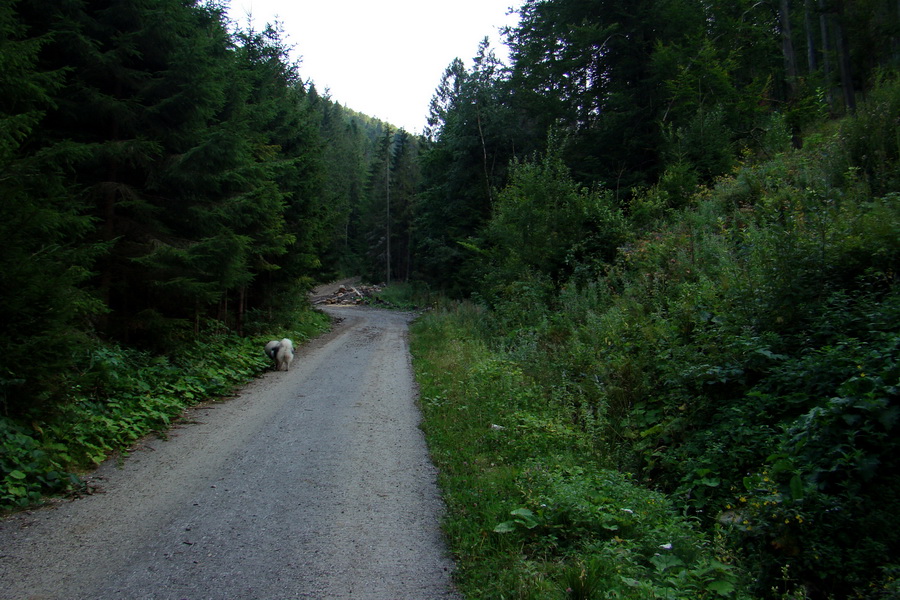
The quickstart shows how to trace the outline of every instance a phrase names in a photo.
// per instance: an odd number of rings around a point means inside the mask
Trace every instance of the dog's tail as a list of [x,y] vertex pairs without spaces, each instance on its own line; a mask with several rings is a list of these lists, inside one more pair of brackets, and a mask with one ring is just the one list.
[[266,344],[265,349],[265,353],[270,359],[275,360],[279,350],[281,346],[281,342],[276,340],[272,340]]

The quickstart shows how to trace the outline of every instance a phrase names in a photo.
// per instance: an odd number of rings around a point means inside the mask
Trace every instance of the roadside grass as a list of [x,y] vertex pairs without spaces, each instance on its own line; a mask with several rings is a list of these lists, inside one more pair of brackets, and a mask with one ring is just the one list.
[[403,310],[420,310],[432,306],[436,299],[426,284],[421,282],[392,282],[384,287],[368,301],[369,304]]
[[747,598],[741,590],[741,575],[714,542],[702,536],[690,521],[679,515],[665,496],[640,487],[627,475],[608,469],[589,435],[572,421],[570,405],[553,401],[510,356],[490,345],[485,332],[491,331],[486,311],[471,303],[461,303],[426,314],[412,326],[411,345],[424,420],[423,425],[447,508],[444,529],[457,565],[457,585],[467,598],[561,599],[566,598]]
[[112,345],[99,345],[83,358],[80,369],[70,374],[68,398],[53,413],[42,418],[16,420],[0,416],[0,510],[20,509],[42,502],[49,496],[80,491],[83,485],[79,477],[115,454],[125,455],[136,441],[152,432],[164,433],[188,407],[207,400],[225,397],[267,369],[271,364],[262,351],[264,343],[273,337],[291,337],[298,345],[328,328],[328,317],[313,310],[294,316],[291,329],[281,329],[251,337],[241,337],[220,331],[215,323],[210,324],[210,332],[186,344],[172,356],[153,356],[147,353]]

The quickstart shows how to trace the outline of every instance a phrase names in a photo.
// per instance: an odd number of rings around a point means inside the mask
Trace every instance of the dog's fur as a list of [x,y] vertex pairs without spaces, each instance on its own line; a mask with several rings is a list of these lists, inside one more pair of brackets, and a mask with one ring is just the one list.
[[280,342],[277,340],[272,340],[266,344],[265,349],[265,353],[271,360],[275,361],[277,352],[280,345]]
[[293,358],[293,345],[290,339],[286,338],[279,340],[273,340],[267,343],[264,350],[266,355],[275,362],[275,370],[279,371],[283,370],[288,371]]
[[294,356],[292,340],[285,338],[278,342],[278,346],[275,352],[275,356],[276,370],[281,370],[288,371]]

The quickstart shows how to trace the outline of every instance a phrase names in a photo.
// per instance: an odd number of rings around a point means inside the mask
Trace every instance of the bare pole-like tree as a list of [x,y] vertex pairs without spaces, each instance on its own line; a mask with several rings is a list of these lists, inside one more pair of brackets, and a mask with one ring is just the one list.
[[385,253],[386,257],[386,283],[390,283],[391,279],[391,214],[390,191],[390,174],[391,152],[391,142],[389,138],[386,155],[385,179],[386,193],[386,249]]

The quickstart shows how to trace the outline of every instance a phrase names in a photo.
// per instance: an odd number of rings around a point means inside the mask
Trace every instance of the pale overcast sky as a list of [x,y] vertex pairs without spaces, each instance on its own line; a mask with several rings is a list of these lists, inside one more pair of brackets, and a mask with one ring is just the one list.
[[257,30],[276,18],[282,23],[289,44],[294,45],[296,57],[301,57],[300,73],[304,80],[312,79],[321,94],[327,89],[334,101],[412,132],[421,133],[425,125],[430,101],[445,69],[455,57],[461,58],[470,69],[481,39],[488,36],[498,57],[506,61],[506,50],[499,32],[500,27],[517,23],[517,15],[506,15],[511,7],[519,8],[521,0],[231,0],[230,18],[242,25],[246,25],[248,12]]

